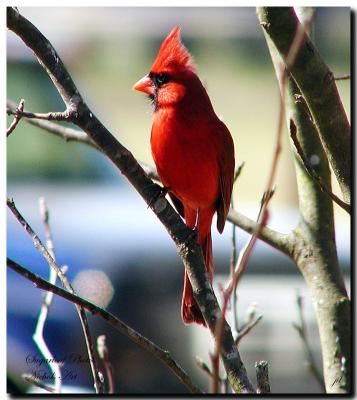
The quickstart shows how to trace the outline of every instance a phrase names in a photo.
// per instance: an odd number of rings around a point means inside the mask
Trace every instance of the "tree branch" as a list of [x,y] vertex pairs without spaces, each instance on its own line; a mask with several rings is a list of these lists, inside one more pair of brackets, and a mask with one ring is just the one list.
[[[83,143],[95,148],[100,151],[101,151],[94,141],[92,141],[88,135],[83,131],[63,126],[56,123],[50,121],[32,118],[28,118],[27,116],[22,114],[20,117],[23,117],[26,122],[30,124],[38,127],[48,132],[53,134],[58,137],[63,138],[67,142],[73,141]],[[17,116],[19,114],[16,108],[16,103],[9,99],[7,99],[7,113]]]
[[309,367],[318,384],[319,384],[321,390],[325,393],[325,386],[323,377],[318,368],[315,361],[312,350],[309,343],[307,336],[307,329],[303,312],[303,299],[299,293],[297,293],[296,298],[296,302],[298,310],[299,318],[299,324],[293,323],[293,327],[296,329],[303,343],[306,356]]
[[[348,393],[350,386],[350,342],[351,338],[350,323],[350,303],[345,288],[341,269],[338,262],[335,238],[332,199],[317,186],[317,183],[311,178],[296,152],[295,164],[299,197],[300,219],[299,226],[291,233],[295,243],[292,254],[293,259],[297,264],[309,288],[313,301],[320,335],[324,368],[325,387],[327,392],[340,393]],[[281,55],[269,33],[270,27],[264,33],[279,83],[281,92],[286,91],[287,123],[292,119],[297,129],[296,133],[304,153],[309,160],[313,156],[318,157],[319,163],[314,168],[330,191],[331,189],[331,179],[329,165],[320,136],[317,131],[318,126],[312,120],[303,102],[297,102],[296,98],[302,95],[294,76],[292,67],[286,88],[283,88],[279,72],[284,63]],[[282,38],[296,26],[295,16],[292,22],[290,17],[281,24],[276,21],[276,13],[282,13],[281,18],[285,19],[287,12],[289,15],[294,12],[285,8],[278,8],[272,11],[265,9],[258,9],[258,16],[261,21],[268,21],[273,13],[274,17],[272,23],[278,24]],[[329,101],[339,110],[339,102],[335,103],[337,94],[324,90],[316,94],[316,99],[321,98],[322,105]],[[306,64],[304,71],[307,80],[317,79],[315,70],[310,71],[310,64]],[[297,59],[301,69],[302,55],[309,51],[310,42],[307,39]],[[323,113],[325,120],[329,111],[325,108]],[[315,51],[316,62],[321,62]],[[287,28],[287,21],[293,25]],[[339,133],[333,140],[337,142]],[[315,83],[311,82],[312,87],[316,88]],[[308,104],[309,109],[312,114],[312,107]],[[340,155],[344,156],[341,146]],[[317,65],[321,72],[322,66]],[[334,384],[337,378],[339,383]],[[325,98],[331,96],[329,100]]]
[[7,129],[6,136],[8,137],[14,130],[21,119],[21,115],[18,115],[23,111],[24,105],[24,99],[22,99],[17,107],[16,108],[16,104],[14,104],[14,113],[13,113],[15,116],[12,122],[8,128]]
[[290,136],[295,146],[296,151],[300,157],[303,164],[309,174],[313,180],[317,183],[321,190],[329,195],[333,201],[351,215],[351,209],[350,205],[344,202],[329,189],[325,185],[320,177],[314,170],[310,163],[307,159],[304,153],[300,143],[297,137],[297,131],[296,126],[292,118],[290,121],[289,128],[290,132]]
[[99,356],[103,363],[105,369],[108,382],[108,393],[110,394],[114,394],[115,389],[114,388],[114,382],[112,374],[113,367],[112,364],[109,359],[109,352],[108,348],[106,344],[106,336],[104,335],[100,335],[97,339],[97,351]]
[[[215,326],[221,315],[219,305],[208,278],[201,249],[197,242],[188,238],[192,237],[192,231],[185,225],[180,217],[166,200],[159,196],[161,188],[149,179],[142,168],[128,150],[118,142],[116,138],[107,130],[91,111],[83,100],[71,77],[51,44],[34,25],[25,18],[14,8],[7,8],[7,26],[23,40],[28,47],[32,49],[41,64],[45,69],[59,92],[66,106],[66,113],[68,119],[88,134],[88,135],[118,168],[143,198],[166,228],[175,244],[178,252],[182,259],[193,289],[193,293],[212,335],[215,336]],[[221,349],[221,356],[232,387],[235,392],[254,392],[253,387],[248,377],[239,353],[235,345],[229,325],[224,320],[224,331]],[[156,202],[152,202],[153,198],[157,198]]]
[[237,337],[235,341],[237,345],[238,346],[240,342],[256,325],[260,322],[263,317],[264,316],[260,315],[245,326],[244,327],[244,328],[240,330]]
[[37,113],[25,112],[26,111],[17,110],[14,114],[22,118],[42,120],[53,121],[64,121],[71,122],[73,115],[66,111],[62,112]]
[[162,349],[127,325],[111,313],[80,297],[68,291],[54,285],[53,285],[7,257],[7,263],[8,267],[34,283],[36,287],[53,293],[89,311],[90,313],[103,319],[118,331],[126,336],[132,341],[144,349],[152,354],[166,365],[180,380],[192,393],[202,393],[192,382],[188,376],[171,356],[169,352]]
[[351,74],[343,74],[339,75],[334,75],[334,79],[335,81],[344,80],[350,80],[351,78]]
[[[196,364],[198,367],[212,379],[213,375],[213,374],[206,362],[198,356],[195,357]],[[218,377],[219,381],[221,383],[224,381],[220,376],[219,379]]]
[[41,380],[30,374],[24,373],[23,375],[22,373],[22,378],[28,382],[29,383],[46,391],[52,393],[56,393],[56,390],[53,388],[41,382]]
[[[264,225],[259,233],[259,239],[270,245],[277,250],[291,257],[294,245],[292,236],[287,234],[283,234],[265,226]],[[253,234],[253,232],[257,230],[258,223],[242,214],[231,207],[226,220],[230,222],[234,225],[237,226],[248,233]],[[155,168],[145,163],[141,162],[140,164],[150,178],[159,182],[160,182],[160,179]],[[244,161],[236,170],[234,179],[237,179],[244,165]]]
[[[230,279],[233,279],[234,275],[234,268],[236,264],[237,260],[237,255],[236,232],[236,225],[232,223],[231,246],[230,273]],[[237,299],[237,288],[234,288],[232,295],[231,306],[232,311],[233,333],[234,338],[238,333],[238,322]],[[236,182],[241,173],[245,163],[243,160],[238,166],[235,171],[234,175],[233,184],[233,189]],[[234,203],[233,196],[231,196],[231,200],[230,209],[234,211]]]
[[[306,33],[303,38],[303,42],[295,63],[291,67],[290,72],[306,101],[316,124],[317,129],[330,163],[338,180],[345,202],[350,204],[351,181],[351,145],[350,126],[336,86],[333,74],[325,64]],[[266,33],[273,42],[288,68],[286,55],[294,38],[296,31],[302,27],[292,7],[258,7],[257,12],[259,20]]]
[[[40,239],[20,213],[16,207],[14,201],[7,199],[7,205],[16,218],[30,236],[31,237],[36,248],[46,260],[50,266],[54,269],[66,289],[72,293],[75,293],[67,277],[51,255],[42,243]],[[98,375],[98,369],[96,359],[94,353],[94,348],[91,337],[88,323],[85,311],[82,307],[76,306],[82,327],[87,348],[91,369],[94,381],[94,386],[97,393],[101,393],[101,384]]]
[[260,361],[255,363],[256,374],[257,382],[257,393],[270,393],[270,387],[268,369],[268,362],[266,361]]
[[[53,360],[54,358],[46,343],[43,333],[45,324],[53,297],[53,293],[49,292],[46,292],[43,300],[34,333],[32,337],[42,355],[45,360]],[[44,226],[46,239],[46,248],[55,261],[54,245],[49,224],[49,212],[44,198],[39,198],[39,207],[42,221]],[[47,364],[51,371],[54,378],[54,385],[55,393],[61,393],[62,376],[60,367],[57,362],[48,362]],[[56,285],[57,274],[54,268],[49,267],[49,282]]]
[[[282,252],[288,256],[291,257],[294,245],[293,241],[293,237],[290,235],[281,233],[264,226],[259,233],[259,239],[270,245],[274,248]],[[245,231],[251,234],[257,229],[258,224],[253,220],[249,218],[235,210],[230,209],[227,219],[230,222],[236,225]]]

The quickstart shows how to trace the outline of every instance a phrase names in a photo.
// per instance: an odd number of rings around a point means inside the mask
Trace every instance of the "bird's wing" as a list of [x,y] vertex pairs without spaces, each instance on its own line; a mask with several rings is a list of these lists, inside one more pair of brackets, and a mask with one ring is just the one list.
[[233,185],[235,163],[234,156],[234,145],[233,140],[227,128],[224,126],[225,130],[220,130],[220,155],[219,159],[220,171],[220,194],[217,203],[217,228],[220,233],[222,233],[224,228],[225,222],[230,208],[231,196]]

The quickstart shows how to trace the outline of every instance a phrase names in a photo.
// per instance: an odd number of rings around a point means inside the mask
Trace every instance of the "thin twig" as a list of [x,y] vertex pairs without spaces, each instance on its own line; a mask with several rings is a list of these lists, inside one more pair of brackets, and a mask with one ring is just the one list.
[[[46,291],[42,304],[33,336],[33,339],[42,355],[45,360],[52,360],[54,358],[45,341],[43,335],[44,327],[48,314],[50,305],[51,305],[53,297],[53,293]],[[55,255],[53,242],[49,222],[49,214],[46,203],[44,198],[40,198],[39,201],[40,214],[44,226],[46,238],[46,246],[48,251],[55,261]],[[62,381],[60,365],[56,362],[50,362],[48,365],[54,378],[54,390],[57,394],[61,392],[61,383]],[[49,267],[49,282],[56,285],[57,274],[54,268]]]
[[21,118],[34,119],[52,121],[65,121],[69,122],[73,120],[73,115],[68,111],[59,112],[39,113],[35,113],[22,111],[20,110],[16,110],[15,115]]
[[39,208],[42,221],[44,226],[46,241],[46,247],[48,251],[53,258],[55,260],[56,260],[55,255],[55,249],[52,234],[49,223],[49,212],[46,201],[44,197],[39,198]]
[[247,324],[244,328],[240,330],[238,335],[236,339],[235,340],[236,345],[238,346],[240,342],[256,325],[260,322],[263,317],[261,314],[259,317]]
[[334,75],[334,79],[335,81],[342,80],[347,80],[351,79],[351,74],[342,74],[338,75]]
[[296,296],[296,302],[298,310],[299,318],[299,323],[293,323],[293,326],[297,331],[304,345],[304,348],[309,368],[319,385],[324,394],[326,390],[323,377],[318,367],[314,358],[312,350],[308,340],[307,333],[307,328],[304,316],[303,305],[303,299],[301,295],[297,291]]
[[[233,278],[234,272],[234,267],[236,263],[237,257],[236,231],[236,225],[232,224],[231,247],[230,274],[231,278]],[[237,305],[236,307],[237,299],[237,294],[235,289],[232,295],[232,300],[231,305],[233,317],[233,337],[238,333],[238,322]],[[234,176],[233,183],[233,187],[241,173],[245,163],[243,160],[238,166],[235,171]],[[232,195],[231,200],[231,209],[234,210],[234,201]]]
[[257,393],[270,393],[269,373],[268,372],[268,362],[263,360],[255,363],[256,374],[257,382]]
[[30,374],[25,373],[21,375],[23,379],[30,383],[31,384],[44,390],[51,393],[57,393],[54,388],[50,387],[51,386],[46,385],[39,379]]
[[[67,127],[63,126],[51,121],[39,119],[29,118],[25,116],[22,116],[27,123],[45,130],[45,131],[63,139],[67,142],[71,142],[72,141],[86,144],[100,151],[102,151],[91,138],[84,132],[80,130]],[[17,112],[16,105],[11,99],[7,99],[7,113],[20,117]]]
[[[13,200],[7,199],[7,205],[15,217],[32,239],[36,248],[49,264],[56,272],[58,276],[61,280],[65,288],[72,293],[75,293],[68,279],[62,270],[42,243],[38,236],[17,209]],[[77,312],[78,312],[85,338],[88,354],[96,392],[97,393],[101,393],[101,384],[98,375],[98,369],[94,353],[94,348],[89,330],[87,318],[84,310],[81,306],[76,306]]]
[[114,391],[114,383],[112,373],[113,369],[112,364],[109,359],[109,352],[108,348],[106,344],[106,336],[104,335],[100,335],[97,339],[97,351],[99,356],[103,363],[105,369],[108,382],[108,393],[113,395]]
[[20,120],[21,119],[21,115],[17,114],[23,111],[24,107],[24,99],[21,99],[21,100],[17,108],[15,104],[15,116],[11,124],[10,125],[7,129],[6,135],[7,137],[13,132]]
[[[244,271],[253,248],[255,243],[258,238],[258,232],[261,228],[259,227],[265,226],[267,217],[268,217],[267,208],[264,209],[264,205],[268,203],[272,196],[270,195],[268,196],[264,193],[261,200],[257,219],[256,230],[252,232],[252,234],[246,243],[239,253],[238,258],[236,264],[234,268],[234,273],[232,277],[226,286],[225,292],[225,296],[230,297],[232,293],[236,288],[241,277]],[[265,220],[261,218],[265,209]]]
[[[211,378],[212,378],[213,375],[212,372],[206,362],[198,356],[195,357],[196,364],[197,366]],[[219,377],[219,381],[223,382],[224,380],[223,378]]]
[[[211,380],[214,379],[214,375],[209,367],[205,361],[198,356],[195,357],[196,365],[205,373],[206,373]],[[218,375],[218,380],[222,388],[222,385],[225,389],[226,394],[227,392],[226,388],[229,383],[228,378],[223,378],[219,376]]]
[[[285,254],[290,257],[291,257],[293,245],[292,239],[289,235],[278,232],[266,226],[263,226],[259,233],[259,239]],[[253,220],[235,210],[231,209],[228,214],[227,220],[233,224],[234,224],[248,233],[252,234],[258,230],[258,224]]]
[[297,134],[297,129],[293,119],[290,119],[289,129],[290,131],[290,136],[294,144],[295,148],[297,152],[300,157],[303,164],[310,176],[323,192],[330,196],[332,200],[347,212],[351,215],[351,206],[346,203],[332,192],[324,183],[319,175],[315,171],[312,167],[306,156],[298,139]]
[[242,161],[237,167],[235,170],[233,182],[233,184],[236,183],[236,182],[242,171],[245,164],[245,161]]
[[[236,263],[237,259],[237,255],[236,234],[236,225],[232,223],[232,232],[231,241],[232,243],[231,248],[232,248],[231,252],[230,271],[230,276],[232,280],[234,276],[234,267]],[[238,324],[237,301],[237,293],[235,289],[234,288],[232,295],[232,301],[231,305],[233,317],[233,336],[238,333]],[[234,208],[233,199],[232,201],[231,199],[231,206],[233,210]]]
[[122,334],[126,336],[132,341],[144,349],[152,354],[167,366],[179,379],[187,388],[191,393],[202,393],[198,387],[194,385],[191,379],[173,358],[168,351],[164,350],[148,339],[140,334],[109,312],[69,291],[65,290],[50,283],[7,257],[7,266],[27,279],[33,282],[37,288],[53,292],[55,294],[73,303],[86,309],[92,314],[102,318]]
[[219,393],[219,357],[221,350],[222,340],[224,328],[224,324],[227,307],[228,307],[229,297],[223,295],[223,301],[222,312],[221,317],[217,320],[215,332],[216,341],[215,342],[215,349],[214,353],[210,355],[212,366],[212,385],[211,393]]
[[259,237],[258,235],[260,230],[265,226],[267,221],[268,215],[267,205],[270,200],[275,192],[275,187],[268,192],[264,192],[260,202],[260,207],[258,213],[255,229],[243,248],[240,251],[234,268],[234,272],[225,290],[225,296],[231,297],[230,296],[236,289],[240,279],[246,267],[247,263],[256,241]]

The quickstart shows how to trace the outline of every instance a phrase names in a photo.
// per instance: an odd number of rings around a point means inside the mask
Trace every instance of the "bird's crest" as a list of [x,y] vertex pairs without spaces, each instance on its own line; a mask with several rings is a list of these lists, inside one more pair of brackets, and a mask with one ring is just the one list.
[[168,72],[172,71],[176,71],[184,69],[189,69],[195,71],[194,65],[193,64],[192,57],[183,44],[180,37],[181,28],[177,25],[169,34],[164,40],[161,45],[157,56],[151,68],[151,72],[159,73],[164,70]]

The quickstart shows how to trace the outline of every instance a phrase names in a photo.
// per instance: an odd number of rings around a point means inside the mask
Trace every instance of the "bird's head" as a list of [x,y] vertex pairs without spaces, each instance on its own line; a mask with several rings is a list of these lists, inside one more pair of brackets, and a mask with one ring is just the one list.
[[187,92],[188,83],[193,77],[197,77],[195,73],[195,68],[192,62],[191,56],[181,41],[180,33],[181,29],[177,25],[164,40],[161,45],[157,56],[148,74],[138,81],[133,87],[134,90],[142,91],[147,94],[154,104],[155,108],[166,107],[177,103],[181,101]]

